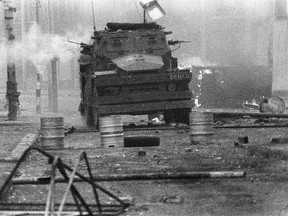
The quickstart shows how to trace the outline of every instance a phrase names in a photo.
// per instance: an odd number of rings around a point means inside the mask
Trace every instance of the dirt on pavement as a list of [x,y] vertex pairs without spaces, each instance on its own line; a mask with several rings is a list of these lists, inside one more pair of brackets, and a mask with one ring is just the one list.
[[[73,133],[65,136],[65,148],[61,150],[49,150],[50,154],[57,155],[72,168],[79,154],[84,150],[87,154],[95,177],[100,174],[114,174],[158,172],[158,173],[173,172],[212,171],[245,171],[247,175],[243,178],[225,178],[166,180],[97,182],[102,186],[119,197],[128,197],[134,204],[122,215],[237,215],[262,215],[273,216],[286,215],[288,210],[288,185],[287,181],[288,149],[287,144],[271,144],[271,138],[286,137],[288,132],[286,127],[272,128],[214,129],[214,134],[209,142],[190,145],[190,133],[187,129],[136,131],[125,132],[124,136],[135,135],[149,135],[160,137],[160,147],[114,148],[105,149],[101,147],[100,136],[99,132],[79,133]],[[46,202],[48,186],[15,186],[10,191],[10,202]],[[17,173],[17,177],[46,176],[50,173],[51,165],[43,156],[35,152],[30,155]],[[39,129],[37,125],[33,127],[1,127],[1,156],[9,155],[19,139],[27,133],[34,132]],[[70,96],[61,100],[61,107],[65,107],[65,122],[67,126],[83,127],[76,108],[66,107],[70,100],[77,105],[78,95]],[[86,200],[92,201],[92,189],[83,183],[76,183]],[[66,184],[57,184],[57,194],[58,202],[62,198]],[[9,163],[1,161],[1,170],[9,170],[16,163]],[[234,142],[246,135],[250,141],[246,144],[240,145]],[[87,174],[85,165],[81,163],[80,168],[81,173]],[[101,200],[108,203],[113,201],[101,194]],[[139,151],[145,151],[145,155],[139,157]],[[9,139],[9,148],[4,147]],[[72,202],[72,197],[68,196],[68,201]],[[35,144],[41,146],[40,142]]]

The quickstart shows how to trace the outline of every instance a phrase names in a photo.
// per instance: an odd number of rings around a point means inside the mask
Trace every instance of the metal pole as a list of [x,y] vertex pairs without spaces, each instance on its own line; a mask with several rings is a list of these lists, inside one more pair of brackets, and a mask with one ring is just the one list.
[[[37,73],[36,94],[36,114],[41,114],[41,75],[39,69],[37,69]],[[39,28],[40,23],[39,16],[39,9],[40,5],[39,4],[39,0],[36,0],[36,19],[37,27]],[[38,34],[37,36],[37,41],[38,39]],[[38,44],[37,45],[38,47]]]
[[54,113],[58,112],[58,78],[59,62],[59,58],[55,57],[51,62],[51,70],[52,88],[52,101],[53,107],[52,105],[53,111]]
[[[25,0],[21,0],[21,38],[22,44],[24,44],[26,40],[26,15]],[[22,56],[22,89],[23,91],[27,91],[26,78],[26,65],[27,61],[26,60],[26,55],[25,57],[23,53]]]
[[[3,1],[0,1],[0,44],[4,49],[5,50],[3,50],[6,54],[6,47],[4,48],[4,45],[6,42],[6,28],[5,23],[4,8]],[[7,76],[6,70],[7,64],[7,55],[4,55],[3,58],[0,59],[0,86],[6,86]]]
[[201,57],[203,61],[206,60],[207,56],[207,40],[206,23],[206,15],[205,10],[206,4],[206,0],[201,0],[200,5],[201,3]]
[[93,30],[96,31],[95,15],[94,8],[93,0],[91,0],[92,8],[93,24]]
[[74,178],[79,164],[80,164],[81,161],[83,156],[82,155],[81,153],[79,156],[79,157],[74,166],[73,172],[71,174],[69,179],[68,186],[67,186],[63,197],[59,208],[57,216],[61,216],[64,206],[70,190],[71,190],[71,186],[73,185]]
[[54,214],[54,200],[55,184],[56,168],[58,161],[58,156],[56,156],[53,161],[52,167],[51,170],[51,178],[50,185],[48,193],[46,205],[45,212],[45,216],[49,216],[49,211],[51,211],[51,215],[53,216]]
[[41,114],[41,76],[38,70],[37,72],[37,76],[36,91],[36,114]]
[[16,72],[15,67],[15,63],[11,60],[9,52],[10,52],[9,46],[14,42],[15,38],[16,37],[12,34],[13,28],[13,11],[16,12],[16,8],[11,7],[8,2],[4,2],[5,23],[6,27],[6,33],[8,48],[7,53],[8,57],[7,68],[7,87],[6,96],[8,104],[8,120],[10,121],[17,120],[17,113],[19,106],[19,97],[20,93],[18,92],[17,91]]
[[55,29],[54,28],[54,9],[53,5],[54,1],[50,2],[50,0],[48,0],[48,7],[47,5],[48,9],[48,20],[49,18],[48,26],[49,32],[50,34],[54,34]]

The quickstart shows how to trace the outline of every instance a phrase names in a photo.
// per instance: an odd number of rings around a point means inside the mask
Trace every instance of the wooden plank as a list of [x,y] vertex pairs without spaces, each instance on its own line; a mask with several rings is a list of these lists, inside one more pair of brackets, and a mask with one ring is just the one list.
[[[151,180],[175,179],[190,179],[213,178],[242,178],[246,176],[246,172],[244,171],[202,171],[196,172],[177,172],[149,173],[121,174],[100,174],[94,177],[93,176],[93,181],[118,181]],[[42,184],[49,184],[50,180],[50,177],[35,177],[31,178],[16,178],[12,179],[13,186],[14,185],[36,184],[34,185]],[[65,183],[65,180],[61,177],[55,179],[55,182],[60,183]],[[83,180],[78,177],[74,177],[74,182],[83,182]]]
[[97,104],[101,105],[108,104],[119,104],[135,102],[147,102],[163,100],[184,99],[189,99],[192,97],[192,93],[189,91],[181,91],[176,92],[145,92],[143,93],[125,94],[113,96],[102,96],[97,98]]
[[[44,215],[45,213],[45,211],[30,211],[26,210],[28,211],[23,210],[21,211],[22,210],[17,211],[11,210],[13,211],[0,211],[0,215],[10,216],[11,214],[11,216],[20,215]],[[64,216],[66,215],[68,216],[79,215],[79,212],[77,211],[65,211],[67,212],[62,212],[61,216],[62,215]],[[89,213],[86,212],[81,212],[85,215]]]
[[127,114],[125,113],[133,114],[137,114],[156,111],[167,110],[172,109],[191,108],[195,105],[193,100],[179,100],[177,101],[164,101],[160,102],[140,103],[131,104],[115,105],[110,105],[98,106],[97,109],[97,113],[101,115],[122,114]]

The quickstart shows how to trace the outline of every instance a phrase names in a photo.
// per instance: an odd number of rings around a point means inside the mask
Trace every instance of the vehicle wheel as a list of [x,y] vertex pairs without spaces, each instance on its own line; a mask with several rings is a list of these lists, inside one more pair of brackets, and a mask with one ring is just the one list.
[[85,110],[85,118],[86,126],[91,127],[95,126],[94,125],[93,107],[92,109],[92,107],[87,107]]
[[96,108],[97,104],[97,91],[95,87],[93,87],[93,113],[94,127],[97,129],[99,129],[99,116]]
[[99,129],[99,117],[94,107],[93,112],[94,123],[93,121],[94,124],[94,127],[97,129]]
[[190,121],[190,116],[189,118],[191,110],[192,109],[186,108],[182,108],[184,109],[179,109],[173,110],[174,112],[174,116],[177,123],[181,123],[189,125]]
[[174,114],[173,110],[165,110],[163,113],[164,120],[166,124],[168,124],[175,123]]

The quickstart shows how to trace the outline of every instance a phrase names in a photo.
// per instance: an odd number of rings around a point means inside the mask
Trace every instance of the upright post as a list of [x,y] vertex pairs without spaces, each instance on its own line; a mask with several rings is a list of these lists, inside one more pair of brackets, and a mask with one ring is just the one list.
[[[25,5],[26,1],[25,0],[21,0],[21,38],[22,44],[25,43],[26,39],[26,9]],[[25,57],[23,53],[22,56],[22,77],[21,75],[22,81],[22,89],[24,92],[27,91],[26,78],[26,63],[27,65],[26,55]]]
[[[58,79],[57,79],[59,67],[59,59],[60,58],[56,57],[50,61],[48,69],[48,90],[49,106],[49,110],[55,113],[59,112],[58,111]],[[47,2],[48,26],[48,33],[50,34],[54,34],[54,16],[53,12],[54,6],[54,2],[49,0]]]
[[17,91],[16,72],[15,68],[15,64],[11,58],[9,58],[11,50],[10,51],[9,46],[14,42],[15,38],[16,37],[12,34],[13,28],[13,12],[16,12],[16,8],[12,7],[11,4],[13,2],[5,0],[4,3],[5,24],[6,28],[6,35],[8,47],[7,53],[8,57],[7,68],[7,81],[6,96],[8,104],[8,121],[12,121],[17,119],[17,113],[19,106],[19,97],[20,93],[18,92]]
[[55,57],[51,62],[51,72],[52,90],[52,104],[53,104],[52,108],[54,113],[57,113],[58,111],[58,78],[59,62],[59,58]]
[[48,33],[53,34],[54,34],[54,14],[53,10],[54,12],[53,8],[54,10],[53,5],[53,0],[52,2],[49,0],[48,0],[47,5],[48,3],[47,7],[48,11],[47,10],[48,14]]
[[[41,114],[41,75],[39,69],[37,69],[37,75],[36,92],[36,114]],[[40,5],[39,4],[39,0],[36,0],[36,21],[38,29],[39,27],[39,22],[40,24],[39,15],[39,9]],[[37,36],[37,41],[38,39],[38,34]]]
[[6,86],[7,78],[6,67],[7,69],[7,57],[6,52],[7,54],[5,43],[6,45],[6,28],[5,23],[4,6],[3,1],[0,1],[0,40],[1,52],[3,52],[1,56],[3,57],[1,58],[0,59],[0,86],[2,87]]
[[143,10],[143,23],[146,23],[146,13],[144,9]]
[[201,0],[201,31],[201,57],[203,61],[206,60],[207,56],[207,41],[206,24],[206,15],[205,10],[206,4],[206,0]]
[[39,71],[37,71],[37,76],[36,91],[36,114],[41,114],[41,75]]

